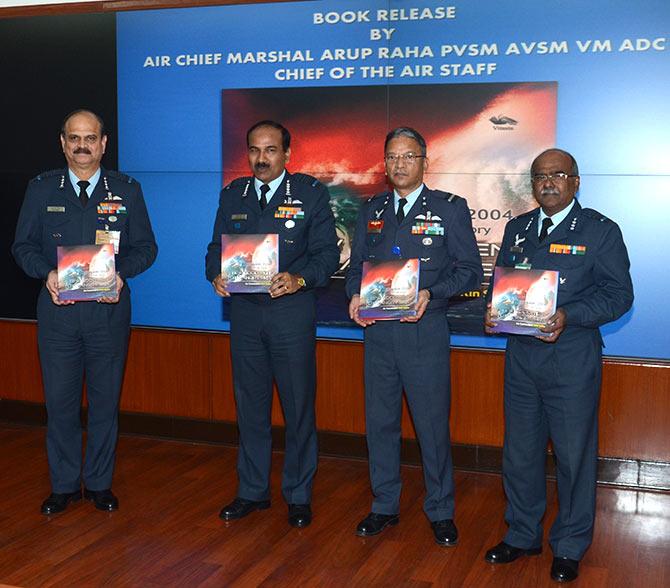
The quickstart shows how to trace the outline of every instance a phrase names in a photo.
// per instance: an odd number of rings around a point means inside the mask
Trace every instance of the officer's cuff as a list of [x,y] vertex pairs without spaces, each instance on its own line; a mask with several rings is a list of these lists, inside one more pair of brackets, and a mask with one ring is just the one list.
[[54,267],[50,267],[47,263],[41,269],[39,274],[37,275],[41,275],[43,280],[45,281],[47,280],[49,275],[53,270],[57,270],[58,269]]

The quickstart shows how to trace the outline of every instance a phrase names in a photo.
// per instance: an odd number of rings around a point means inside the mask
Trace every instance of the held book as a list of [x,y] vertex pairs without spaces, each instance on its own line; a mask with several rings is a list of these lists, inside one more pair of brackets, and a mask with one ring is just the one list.
[[278,234],[223,234],[221,238],[221,272],[226,281],[226,288],[229,293],[267,293],[270,287],[271,279],[279,270],[279,257]]
[[72,246],[58,246],[57,251],[59,300],[89,301],[107,297],[115,298],[117,294],[114,247],[112,243],[107,244]]
[[494,272],[491,317],[497,324],[494,332],[524,335],[545,335],[540,330],[556,311],[556,307],[559,279],[559,271],[536,269],[522,269],[503,267],[496,267]]
[[416,315],[416,306],[418,298],[420,266],[419,259],[397,259],[389,261],[363,263],[360,296],[359,316],[366,319],[383,320],[395,320]]

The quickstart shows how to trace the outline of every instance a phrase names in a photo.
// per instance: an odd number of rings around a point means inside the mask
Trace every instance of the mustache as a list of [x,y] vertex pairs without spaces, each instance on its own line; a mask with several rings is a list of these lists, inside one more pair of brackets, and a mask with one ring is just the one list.
[[79,147],[75,149],[73,153],[76,154],[86,154],[90,155],[91,153],[91,151],[87,148],[83,147]]
[[258,162],[254,165],[254,169],[260,171],[267,169],[270,167],[268,163],[262,162]]
[[559,194],[558,190],[554,189],[545,189],[541,191],[541,195],[543,196],[552,195],[559,195]]

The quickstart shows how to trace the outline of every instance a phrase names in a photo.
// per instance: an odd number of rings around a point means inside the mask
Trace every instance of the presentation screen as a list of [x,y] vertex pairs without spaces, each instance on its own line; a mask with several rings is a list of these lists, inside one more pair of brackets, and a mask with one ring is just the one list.
[[667,112],[670,83],[667,30],[670,23],[670,5],[663,0],[634,3],[610,0],[545,2],[528,0],[303,2],[127,12],[117,15],[119,167],[142,182],[161,252],[152,269],[133,280],[133,324],[140,325],[225,331],[229,328],[227,308],[204,277],[204,253],[210,238],[220,190],[236,177],[251,175],[246,158],[246,129],[259,120],[269,118],[282,122],[293,133],[289,171],[312,174],[329,187],[340,247],[340,266],[329,287],[319,292],[318,333],[321,337],[360,339],[363,333],[348,320],[343,284],[357,210],[365,199],[388,188],[383,171],[383,144],[386,133],[395,126],[413,126],[427,138],[430,166],[424,180],[428,186],[466,197],[485,270],[483,288],[452,300],[449,313],[453,345],[500,349],[505,338],[482,335],[483,300],[506,221],[534,207],[529,178],[530,163],[539,152],[554,145],[570,151],[581,165],[580,205],[593,208],[620,224],[629,250],[636,297],[632,311],[604,328],[606,355],[668,358],[667,330],[670,320],[659,302],[665,279],[660,274],[670,209],[670,129]]

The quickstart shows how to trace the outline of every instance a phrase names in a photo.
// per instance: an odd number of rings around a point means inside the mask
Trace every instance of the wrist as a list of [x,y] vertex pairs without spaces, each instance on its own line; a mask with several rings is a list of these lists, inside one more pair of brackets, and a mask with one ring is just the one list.
[[299,289],[307,287],[306,286],[306,282],[303,276],[299,275],[297,275],[295,276],[299,287]]

